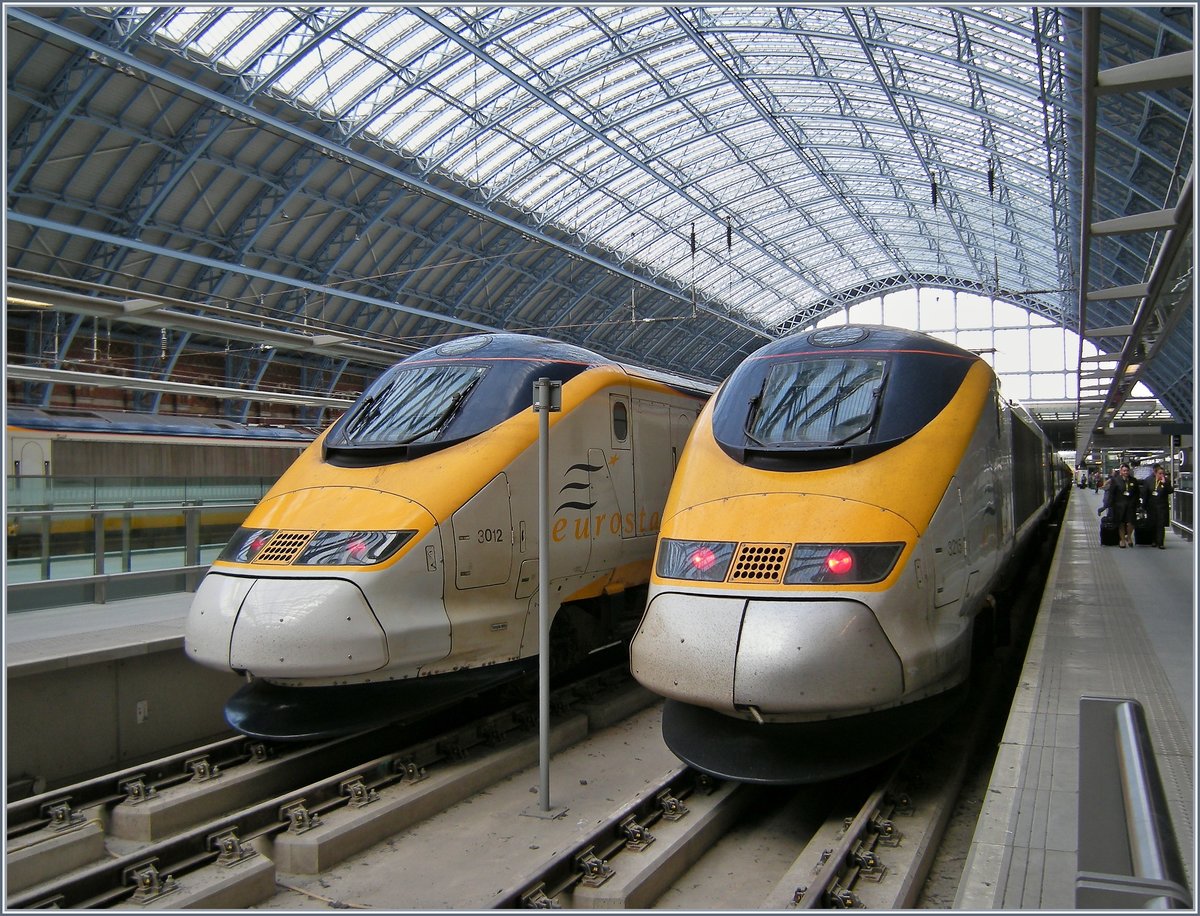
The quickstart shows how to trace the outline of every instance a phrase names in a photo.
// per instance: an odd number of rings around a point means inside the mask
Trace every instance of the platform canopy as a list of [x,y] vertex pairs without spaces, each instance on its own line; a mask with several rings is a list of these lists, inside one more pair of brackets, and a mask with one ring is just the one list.
[[[542,333],[630,361],[719,381],[759,345],[861,300],[914,286],[963,289],[1013,302],[1085,336],[1114,357],[1099,411],[1113,407],[1140,379],[1180,423],[1192,423],[1193,7],[1106,5],[1093,9],[1014,5],[684,6],[530,4],[497,6],[6,6],[8,368],[77,369],[114,338],[131,374],[184,380],[223,365],[222,385],[285,385],[329,397],[405,351],[486,328]],[[49,404],[54,381],[25,379],[24,397]]]

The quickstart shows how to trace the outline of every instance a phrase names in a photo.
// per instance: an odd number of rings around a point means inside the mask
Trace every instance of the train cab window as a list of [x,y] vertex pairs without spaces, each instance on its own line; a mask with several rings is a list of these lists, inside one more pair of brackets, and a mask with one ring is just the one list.
[[979,356],[918,332],[879,327],[844,326],[780,338],[741,363],[717,393],[712,413],[713,437],[731,458],[757,468],[785,471],[819,469],[846,465],[892,448],[922,430],[950,403]]
[[543,376],[563,383],[604,362],[592,352],[558,342],[518,335],[495,334],[474,336],[418,352],[384,373],[330,429],[323,443],[323,459],[338,467],[367,467],[415,459],[469,440],[530,409],[532,385]]
[[386,448],[422,443],[435,438],[455,414],[487,370],[481,366],[457,364],[449,366],[400,367],[382,377],[367,393],[330,431],[327,447]]
[[628,408],[624,401],[616,400],[612,406],[612,425],[614,442],[623,443],[627,441],[629,424],[628,415]]
[[758,395],[751,403],[745,430],[748,437],[758,445],[842,445],[867,434],[873,425],[881,395],[885,376],[885,361],[878,358],[809,358],[801,360],[777,363],[771,366]]

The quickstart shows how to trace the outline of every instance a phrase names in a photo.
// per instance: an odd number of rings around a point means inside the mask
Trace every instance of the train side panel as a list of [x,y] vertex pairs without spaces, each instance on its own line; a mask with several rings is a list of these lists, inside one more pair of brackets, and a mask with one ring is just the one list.
[[[672,471],[671,418],[694,414],[696,401],[665,389],[648,390],[637,384],[612,385],[612,378],[575,379],[563,387],[563,413],[550,415],[550,528],[552,608],[645,584]],[[488,486],[495,491],[481,502],[477,494],[454,516],[453,535],[457,565],[446,569],[446,605],[453,631],[454,653],[442,661],[425,667],[421,674],[440,674],[466,664],[492,664],[537,655],[539,501],[536,440],[510,463],[504,474],[506,501],[497,480]],[[509,575],[482,583],[462,573],[477,566],[484,555],[490,557],[491,569],[508,568]],[[639,464],[647,470],[643,477],[637,474]]]

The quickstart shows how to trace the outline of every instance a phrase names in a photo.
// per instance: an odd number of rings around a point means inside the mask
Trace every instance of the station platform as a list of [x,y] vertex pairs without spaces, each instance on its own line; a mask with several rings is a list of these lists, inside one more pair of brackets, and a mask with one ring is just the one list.
[[192,593],[177,593],[138,598],[103,604],[84,604],[5,615],[5,660],[7,677],[14,677],[168,650],[182,651],[184,625],[193,597]]
[[[1191,889],[1195,863],[1195,545],[1168,531],[1165,549],[1100,547],[1098,533],[1099,494],[1072,488],[1060,538],[1017,690],[967,858],[954,908],[1074,910],[1078,854],[1080,697],[1125,697],[1141,702],[1172,825]],[[181,697],[209,711],[195,716],[197,732],[218,731],[224,724],[214,712],[240,681],[200,668],[182,657],[183,625],[192,595],[176,594],[7,615],[5,623],[9,775],[23,768],[53,782],[67,778],[53,769],[63,758],[86,757],[97,767],[183,742]],[[57,720],[50,722],[36,707],[41,700],[57,704]],[[117,719],[111,735],[99,729],[105,715]],[[166,720],[174,727],[158,734],[150,727]]]
[[1194,889],[1195,843],[1194,747],[1196,686],[1195,545],[1168,530],[1163,551],[1144,545],[1125,549],[1100,546],[1098,510],[1103,495],[1072,487],[1059,541],[1012,706],[955,901],[955,909],[1075,909],[1075,885],[1079,866],[1080,700],[1086,696],[1137,700],[1143,707],[1154,759],[1190,890]]
[[243,683],[235,674],[207,669],[188,660],[184,653],[184,623],[194,595],[182,592],[96,604],[82,604],[5,614],[4,631],[6,736],[5,757],[9,800],[72,784],[86,778],[151,760],[229,733],[222,713],[224,700]]

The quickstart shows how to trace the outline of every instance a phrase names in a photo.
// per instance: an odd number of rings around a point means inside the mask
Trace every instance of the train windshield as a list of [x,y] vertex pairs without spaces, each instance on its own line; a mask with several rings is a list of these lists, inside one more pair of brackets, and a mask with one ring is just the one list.
[[487,369],[481,366],[454,364],[407,368],[401,367],[387,375],[354,406],[330,433],[329,446],[344,447],[385,448],[423,443],[435,439],[458,411]]
[[752,400],[744,431],[748,438],[759,446],[838,446],[865,437],[872,427],[878,414],[885,377],[886,361],[876,358],[806,358],[772,365],[757,396]]

